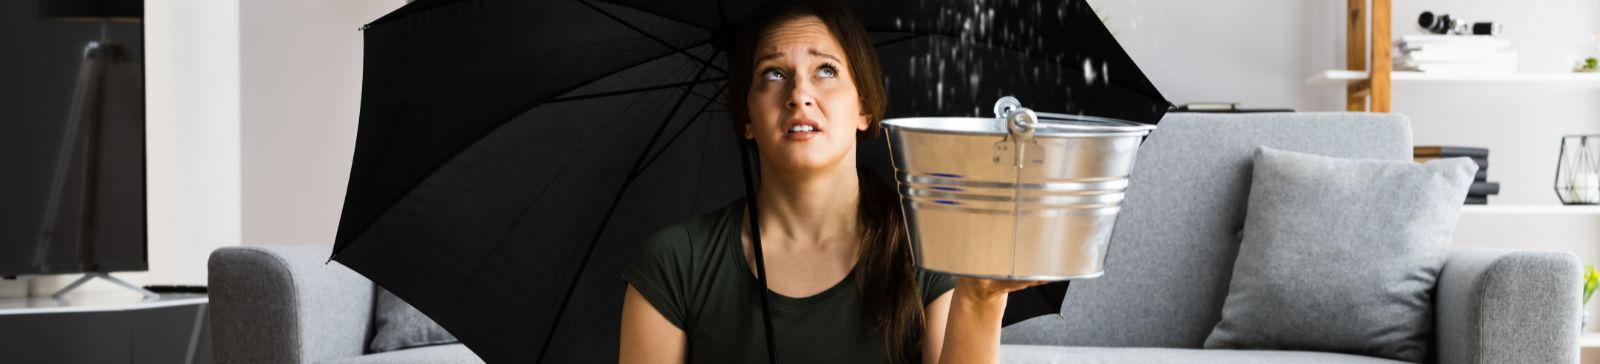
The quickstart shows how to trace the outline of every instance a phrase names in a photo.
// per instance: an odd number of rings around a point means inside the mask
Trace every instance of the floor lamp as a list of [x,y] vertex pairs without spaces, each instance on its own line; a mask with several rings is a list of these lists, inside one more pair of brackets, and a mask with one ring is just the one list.
[[[44,216],[45,220],[35,251],[35,265],[43,266],[49,251],[59,234],[58,228],[63,216],[64,196],[67,192],[70,173],[73,169],[80,169],[83,183],[73,186],[78,194],[76,216],[68,217],[79,230],[75,236],[81,261],[88,261],[93,255],[94,224],[92,214],[96,199],[95,193],[99,166],[98,148],[102,129],[104,83],[110,64],[128,61],[123,47],[111,41],[106,31],[110,23],[137,23],[142,21],[143,0],[39,0],[40,19],[62,22],[97,23],[100,29],[99,40],[88,42],[83,48],[73,96],[68,114]],[[157,294],[111,276],[104,272],[89,272],[77,280],[54,293],[52,297],[59,298],[93,278],[100,278],[122,287],[138,292],[148,299],[159,298]],[[80,153],[83,157],[80,164],[74,156]]]

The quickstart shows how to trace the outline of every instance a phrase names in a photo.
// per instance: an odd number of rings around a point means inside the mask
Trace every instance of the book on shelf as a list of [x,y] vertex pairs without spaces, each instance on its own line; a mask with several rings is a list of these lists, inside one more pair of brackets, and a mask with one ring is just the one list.
[[1489,149],[1478,147],[1450,146],[1417,146],[1413,148],[1413,153],[1415,157],[1433,156],[1434,157],[1441,156],[1454,157],[1458,156],[1463,157],[1488,158]]
[[1402,53],[1420,51],[1434,51],[1460,53],[1481,52],[1495,52],[1504,51],[1509,45],[1509,41],[1497,40],[1499,42],[1491,43],[1434,43],[1430,44],[1424,43],[1396,43],[1396,53]]
[[1508,47],[1510,43],[1507,39],[1489,35],[1446,35],[1424,34],[1412,34],[1402,36],[1395,44],[1403,50],[1412,49],[1422,49],[1426,47],[1435,47],[1446,46],[1479,48],[1498,49]]
[[1402,61],[1418,64],[1425,64],[1436,63],[1445,64],[1468,63],[1506,63],[1515,64],[1518,58],[1517,53],[1509,52],[1484,52],[1450,51],[1423,50],[1404,53]]
[[1471,74],[1499,74],[1516,72],[1518,57],[1516,52],[1506,50],[1510,41],[1490,36],[1432,35],[1406,35],[1397,44],[1394,60],[1394,69],[1430,73]]
[[1412,159],[1417,163],[1426,163],[1430,161],[1447,158],[1470,158],[1475,163],[1476,163],[1480,172],[1486,172],[1488,165],[1487,158],[1458,156],[1416,156]]
[[1397,67],[1396,69],[1402,71],[1412,71],[1433,74],[1456,75],[1507,75],[1516,73],[1516,63],[1496,63],[1494,64],[1423,64],[1412,67]]

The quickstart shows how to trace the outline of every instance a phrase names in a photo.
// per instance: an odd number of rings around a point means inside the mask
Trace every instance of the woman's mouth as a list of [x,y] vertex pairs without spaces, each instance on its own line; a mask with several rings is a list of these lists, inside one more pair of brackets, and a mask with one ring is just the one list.
[[785,123],[786,128],[784,138],[788,140],[807,140],[819,135],[822,131],[814,121],[803,119],[795,119]]

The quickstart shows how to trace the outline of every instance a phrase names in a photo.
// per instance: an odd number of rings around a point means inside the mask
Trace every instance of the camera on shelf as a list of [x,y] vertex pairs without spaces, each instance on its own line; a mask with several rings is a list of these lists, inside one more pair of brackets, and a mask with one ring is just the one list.
[[1461,20],[1446,14],[1435,14],[1429,11],[1425,11],[1418,17],[1418,25],[1429,33],[1440,34],[1467,35],[1499,35],[1502,29],[1500,23],[1490,22],[1473,22]]

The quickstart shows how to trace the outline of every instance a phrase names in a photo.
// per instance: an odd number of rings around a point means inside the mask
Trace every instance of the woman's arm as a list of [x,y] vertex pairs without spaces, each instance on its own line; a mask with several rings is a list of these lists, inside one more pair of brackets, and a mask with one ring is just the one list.
[[951,291],[946,291],[925,307],[925,327],[922,348],[923,363],[934,364],[938,363],[942,351],[950,307],[953,295]]
[[684,332],[669,321],[631,285],[627,285],[623,307],[620,340],[619,362],[623,364],[668,363],[683,363],[686,350],[686,336]]
[[[1001,323],[1008,293],[1043,283],[1034,281],[1007,281],[980,279],[958,278],[956,286],[947,296],[951,297],[946,325],[943,336],[943,345],[937,358],[939,363],[997,363],[999,358]],[[929,324],[930,331],[933,327],[930,317]]]

